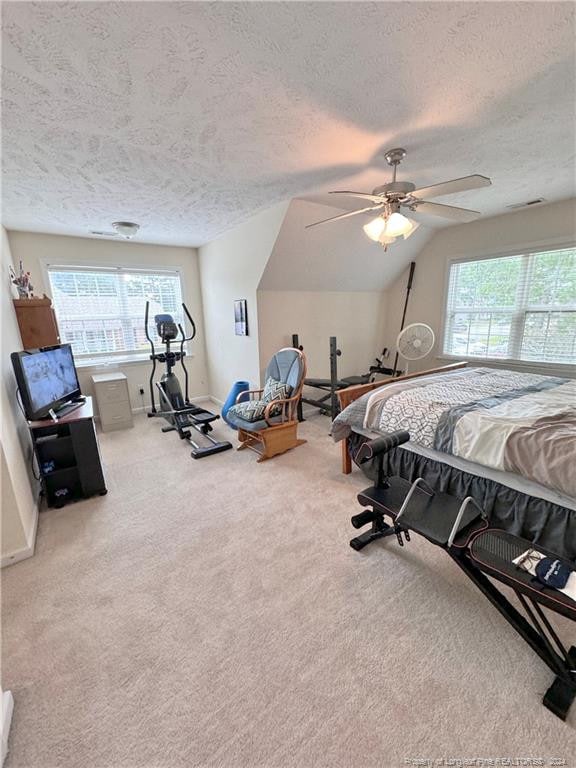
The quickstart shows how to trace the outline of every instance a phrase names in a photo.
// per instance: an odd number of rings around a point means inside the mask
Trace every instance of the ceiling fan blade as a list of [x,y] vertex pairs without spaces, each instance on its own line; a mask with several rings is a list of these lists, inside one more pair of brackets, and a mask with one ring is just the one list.
[[480,212],[462,208],[424,201],[416,203],[416,213],[429,214],[442,217],[460,222],[469,222],[481,216]]
[[307,225],[305,228],[310,228],[322,224],[357,215],[363,213],[379,210],[384,206],[384,201],[378,205],[368,207],[345,213],[332,217]]
[[490,178],[480,175],[472,175],[460,178],[418,189],[411,193],[411,196],[422,199],[425,198],[447,195],[479,188],[490,186],[492,182]]
[[350,196],[370,200],[374,202],[384,202],[383,197],[367,193],[356,192],[350,191],[330,191],[329,194]]

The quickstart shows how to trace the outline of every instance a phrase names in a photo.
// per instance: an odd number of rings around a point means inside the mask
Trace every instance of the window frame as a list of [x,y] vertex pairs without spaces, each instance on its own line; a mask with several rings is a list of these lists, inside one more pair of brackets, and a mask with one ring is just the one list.
[[[41,259],[40,264],[45,290],[53,302],[52,287],[50,280],[50,271],[85,271],[97,273],[113,273],[117,274],[121,272],[166,275],[173,275],[179,278],[182,301],[185,301],[186,291],[186,285],[182,267],[177,265],[171,266],[151,265],[144,267],[123,263],[99,261],[99,262],[80,260],[69,261],[65,260]],[[133,351],[109,352],[74,354],[75,363],[77,368],[97,366],[109,363],[117,363],[128,364],[149,362],[150,351],[135,350]],[[184,329],[187,336],[190,332],[189,321],[185,315],[184,320]],[[193,356],[188,352],[186,344],[184,348],[189,358]]]
[[[544,373],[556,370],[564,373],[575,368],[574,363],[544,361],[538,360],[524,360],[514,357],[483,357],[472,355],[460,355],[445,351],[446,335],[449,321],[448,316],[448,309],[451,267],[455,264],[481,261],[518,256],[523,256],[527,257],[532,254],[570,249],[576,249],[576,241],[563,239],[548,241],[529,242],[522,246],[513,246],[497,251],[482,251],[474,254],[456,255],[445,259],[443,300],[439,328],[440,350],[436,358],[447,360],[464,360],[479,364],[506,366],[512,368],[529,369],[541,369]],[[525,305],[523,315],[529,310],[530,305]],[[518,322],[514,332],[518,335]]]

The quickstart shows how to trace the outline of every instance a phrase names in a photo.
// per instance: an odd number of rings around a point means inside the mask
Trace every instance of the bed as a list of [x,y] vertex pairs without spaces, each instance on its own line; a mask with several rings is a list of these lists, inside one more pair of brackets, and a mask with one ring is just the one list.
[[[385,472],[411,481],[420,476],[437,489],[461,497],[472,495],[489,516],[491,524],[541,545],[571,560],[576,560],[576,380],[473,366],[462,363],[455,364],[398,378],[349,388],[338,392],[342,410],[331,426],[333,439],[342,442],[343,472],[350,473],[353,459],[360,445],[374,436],[404,429],[411,433],[410,442],[389,452],[385,461]],[[365,464],[361,469],[373,478],[373,467]]]

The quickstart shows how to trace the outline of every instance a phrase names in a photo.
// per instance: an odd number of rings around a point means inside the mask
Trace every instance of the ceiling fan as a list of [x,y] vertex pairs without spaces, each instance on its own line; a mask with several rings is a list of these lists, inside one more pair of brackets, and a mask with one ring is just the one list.
[[442,196],[489,186],[492,181],[487,177],[476,174],[417,189],[414,183],[396,180],[398,166],[407,154],[404,148],[394,148],[385,153],[385,159],[393,169],[392,182],[375,188],[371,194],[351,191],[334,191],[329,194],[361,198],[370,201],[371,205],[335,216],[307,225],[308,228],[357,215],[378,211],[378,216],[363,227],[367,237],[383,245],[385,249],[400,236],[407,238],[419,225],[402,214],[399,209],[406,208],[412,212],[435,215],[458,222],[469,222],[480,216],[481,212],[442,204],[428,202],[425,198]]

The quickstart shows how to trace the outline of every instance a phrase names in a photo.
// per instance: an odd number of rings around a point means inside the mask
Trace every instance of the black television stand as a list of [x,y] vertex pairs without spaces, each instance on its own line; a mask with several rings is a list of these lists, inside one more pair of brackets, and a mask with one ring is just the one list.
[[28,423],[39,469],[43,492],[48,506],[59,508],[70,502],[96,495],[103,495],[107,493],[93,419],[92,398],[87,397],[85,403],[72,403],[59,410],[57,420],[47,419]]

